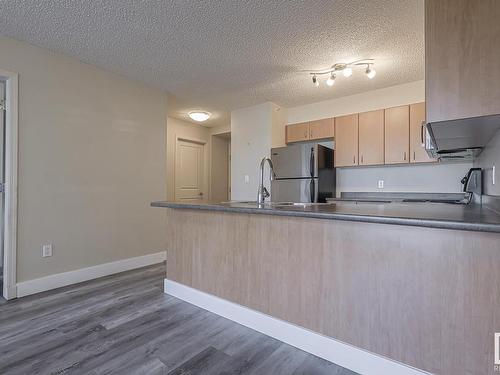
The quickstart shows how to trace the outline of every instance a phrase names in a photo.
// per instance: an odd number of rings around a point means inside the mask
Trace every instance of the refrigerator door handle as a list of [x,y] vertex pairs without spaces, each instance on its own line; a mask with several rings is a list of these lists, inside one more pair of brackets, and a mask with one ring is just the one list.
[[311,148],[310,157],[310,175],[311,177],[315,177],[315,161],[314,148]]
[[315,202],[315,180],[313,179],[311,179],[310,184],[310,202],[313,203]]

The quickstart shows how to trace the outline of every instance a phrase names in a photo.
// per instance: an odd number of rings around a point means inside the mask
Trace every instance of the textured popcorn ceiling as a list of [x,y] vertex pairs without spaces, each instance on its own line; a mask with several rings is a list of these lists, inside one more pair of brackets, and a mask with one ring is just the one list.
[[[74,57],[80,60],[152,85],[167,91],[176,98],[170,110],[175,117],[183,118],[189,110],[197,108],[212,111],[215,117],[208,125],[216,125],[228,120],[227,111],[269,100],[281,106],[295,106],[422,79],[424,75],[423,0],[196,0],[150,1],[128,0],[33,1],[0,0],[0,34],[18,39]],[[304,70],[325,68],[336,62],[347,62],[361,58],[376,58],[377,77],[371,81],[367,79],[361,68],[349,79],[340,76],[334,87],[315,88]]]

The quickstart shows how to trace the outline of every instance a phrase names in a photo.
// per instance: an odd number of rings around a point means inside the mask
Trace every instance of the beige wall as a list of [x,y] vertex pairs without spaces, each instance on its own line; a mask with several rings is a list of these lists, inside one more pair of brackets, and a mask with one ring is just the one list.
[[223,125],[209,128],[209,130],[210,134],[214,135],[221,134],[230,133],[231,131],[231,125],[229,124],[227,125]]
[[204,189],[205,196],[209,196],[209,190],[210,154],[210,128],[205,127],[185,121],[170,117],[167,118],[167,160],[167,200],[175,200],[175,157],[176,139],[181,138],[191,140],[205,142],[204,153]]
[[[0,69],[19,73],[19,188],[17,281],[22,281],[108,262],[165,250],[164,213],[149,206],[151,201],[165,198],[165,149],[166,97],[163,93],[122,77],[58,54],[7,38],[0,38]],[[41,246],[46,243],[54,243],[54,255],[50,258],[41,258]]]
[[225,136],[216,134],[211,136],[211,158],[210,179],[211,183],[210,196],[211,200],[218,202],[229,200],[228,190],[229,186],[229,170],[230,166],[229,161],[229,156],[230,138]]

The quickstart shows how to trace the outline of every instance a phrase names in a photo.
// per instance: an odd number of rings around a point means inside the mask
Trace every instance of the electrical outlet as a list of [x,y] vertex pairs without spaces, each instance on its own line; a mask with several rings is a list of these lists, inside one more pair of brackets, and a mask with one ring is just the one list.
[[496,168],[497,167],[493,166],[492,171],[492,184],[495,185],[496,181]]
[[378,183],[378,187],[379,189],[383,189],[384,187],[384,180],[379,180]]
[[42,246],[42,257],[51,257],[53,255],[53,251],[52,244],[47,244]]

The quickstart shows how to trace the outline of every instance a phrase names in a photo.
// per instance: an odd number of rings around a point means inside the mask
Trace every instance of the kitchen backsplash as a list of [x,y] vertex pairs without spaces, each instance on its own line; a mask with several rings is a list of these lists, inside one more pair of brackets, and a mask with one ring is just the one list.
[[[473,166],[483,168],[483,190],[484,194],[491,195],[500,196],[500,179],[498,176],[498,169],[500,166],[500,131],[498,131],[493,138],[475,161]],[[494,185],[493,183],[493,166],[495,166],[495,175],[496,180]]]
[[[450,193],[462,191],[462,185],[460,181],[472,166],[472,162],[465,163],[448,163],[395,166],[366,167],[346,168],[337,169],[337,197],[342,192],[356,191],[363,192],[371,192],[375,191],[388,192],[431,192]],[[378,187],[381,180],[383,187]]]

